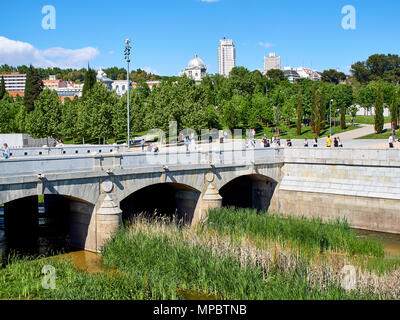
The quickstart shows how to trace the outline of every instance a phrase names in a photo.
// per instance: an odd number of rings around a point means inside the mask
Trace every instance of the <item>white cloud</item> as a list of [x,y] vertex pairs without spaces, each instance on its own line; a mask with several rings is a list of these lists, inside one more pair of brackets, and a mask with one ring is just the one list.
[[86,66],[88,62],[96,58],[100,53],[97,48],[89,47],[78,49],[68,49],[59,47],[55,47],[42,50],[36,48],[29,43],[20,41],[12,40],[2,36],[0,36],[0,64],[7,64],[15,66],[24,64],[27,65],[31,64],[36,67],[49,67],[72,68],[81,68]]
[[268,48],[273,47],[274,45],[270,43],[265,43],[260,41],[259,43],[258,41],[258,45],[263,47]]
[[108,50],[108,54],[112,55],[116,53],[115,52],[114,50],[110,50],[109,52]]
[[142,69],[148,73],[149,73],[156,75],[161,75],[157,70],[152,68],[148,66],[146,67],[145,67]]

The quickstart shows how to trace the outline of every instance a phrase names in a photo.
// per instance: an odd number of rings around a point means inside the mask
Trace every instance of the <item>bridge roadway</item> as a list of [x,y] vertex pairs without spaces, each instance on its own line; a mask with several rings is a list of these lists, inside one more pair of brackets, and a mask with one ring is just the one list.
[[257,149],[227,148],[223,150],[198,150],[190,153],[165,150],[158,153],[129,152],[124,148],[114,146],[86,147],[50,148],[43,153],[42,148],[18,151],[10,159],[0,161],[0,203],[4,204],[5,215],[11,223],[24,223],[21,212],[34,213],[32,207],[37,207],[37,195],[44,195],[47,206],[55,215],[67,210],[70,214],[70,235],[72,245],[94,251],[99,251],[106,240],[120,226],[123,212],[162,207],[166,202],[175,210],[178,216],[194,226],[207,217],[208,209],[225,205],[236,205],[252,207],[288,215],[298,215],[310,217],[318,216],[325,219],[346,218],[353,227],[393,233],[400,233],[400,150],[379,149],[323,148],[261,148]]

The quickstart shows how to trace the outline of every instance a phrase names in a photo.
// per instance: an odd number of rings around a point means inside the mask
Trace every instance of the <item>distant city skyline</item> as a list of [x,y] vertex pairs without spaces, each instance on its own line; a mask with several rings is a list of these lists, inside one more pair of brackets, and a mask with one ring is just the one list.
[[[124,38],[132,39],[132,68],[139,68],[155,74],[170,76],[179,74],[185,64],[194,54],[198,54],[207,66],[210,74],[218,73],[218,42],[225,37],[234,41],[236,49],[236,65],[245,67],[250,70],[263,69],[264,56],[274,52],[281,57],[281,66],[305,67],[320,71],[333,68],[348,74],[351,64],[364,60],[374,53],[400,53],[400,23],[396,17],[400,9],[400,2],[396,0],[386,0],[379,3],[379,9],[373,0],[331,1],[322,4],[316,0],[273,2],[258,0],[247,1],[233,0],[208,1],[202,0],[155,0],[150,2],[121,0],[116,7],[112,2],[98,0],[94,6],[92,1],[69,1],[53,0],[51,4],[56,10],[56,30],[46,30],[42,29],[42,7],[48,4],[41,0],[37,1],[20,0],[17,8],[14,2],[5,2],[2,6],[3,12],[7,12],[0,21],[0,64],[18,65],[29,64],[39,67],[52,66],[78,68],[86,67],[88,62],[95,68],[116,66],[125,67],[123,56]],[[357,24],[355,30],[342,29],[342,8],[350,3],[356,9]]]

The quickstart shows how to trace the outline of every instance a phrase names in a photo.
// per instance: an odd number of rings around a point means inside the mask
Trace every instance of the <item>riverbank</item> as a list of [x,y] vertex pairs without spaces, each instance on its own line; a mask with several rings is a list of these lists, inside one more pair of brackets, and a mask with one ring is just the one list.
[[[140,299],[212,299],[374,299],[398,299],[400,295],[399,258],[390,259],[384,256],[382,244],[377,240],[360,238],[345,222],[335,221],[327,224],[321,221],[282,217],[268,214],[260,214],[253,210],[228,209],[211,211],[209,220],[193,231],[187,227],[179,228],[175,224],[164,221],[148,221],[139,217],[115,234],[102,252],[104,268],[95,273],[76,267],[68,256],[48,258],[30,261],[26,259],[15,260],[0,271],[0,298],[59,299]],[[43,290],[41,269],[46,265],[54,265],[56,274],[56,290]],[[356,272],[356,287],[351,292],[342,288],[343,266],[354,265]]]

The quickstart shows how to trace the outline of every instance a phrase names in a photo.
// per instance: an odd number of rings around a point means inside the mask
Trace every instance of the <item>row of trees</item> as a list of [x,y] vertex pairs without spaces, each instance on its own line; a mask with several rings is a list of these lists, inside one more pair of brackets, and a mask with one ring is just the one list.
[[[87,69],[83,68],[78,70],[69,68],[67,69],[62,69],[56,67],[52,68],[38,68],[36,69],[38,76],[42,79],[48,79],[50,75],[55,75],[57,79],[66,81],[70,81],[78,83],[82,83],[84,82]],[[143,80],[143,81],[152,80],[161,80],[167,78],[149,73],[141,69],[139,69],[130,71],[130,79],[135,82]],[[108,77],[114,80],[127,80],[127,72],[125,68],[111,67],[104,70]],[[31,67],[24,65],[15,67],[5,64],[0,66],[0,75],[3,73],[7,73],[16,72],[24,74],[28,74]]]
[[400,56],[392,54],[384,55],[386,54],[376,54],[371,56],[365,61],[357,62],[351,66],[351,72],[355,79],[357,81],[363,84],[367,83],[371,81],[383,80],[387,82],[399,85],[400,81]]
[[[367,84],[337,84],[330,82],[314,82],[305,78],[293,84],[281,78],[277,72],[275,77],[265,77],[258,71],[251,72],[243,67],[235,67],[228,78],[218,75],[206,76],[199,86],[186,77],[178,78],[177,82],[170,79],[164,81],[151,91],[143,80],[139,81],[137,87],[130,96],[130,124],[132,132],[140,132],[158,127],[168,133],[169,121],[177,121],[178,129],[191,128],[197,130],[208,128],[254,128],[259,129],[266,125],[278,126],[284,124],[290,127],[296,121],[298,135],[302,133],[302,123],[309,123],[317,137],[328,124],[329,114],[331,109],[333,118],[340,116],[342,129],[345,127],[345,114],[354,110],[354,102],[366,107],[375,107],[377,132],[381,132],[384,123],[380,119],[384,107],[390,107],[392,115],[397,121],[399,112],[399,88],[392,83],[381,81],[374,81]],[[0,132],[26,132],[36,137],[62,137],[92,139],[120,138],[124,136],[126,131],[126,96],[120,98],[113,92],[107,90],[103,84],[96,81],[96,72],[90,69],[86,71],[83,97],[72,101],[67,100],[62,105],[56,93],[49,90],[42,90],[40,77],[33,67],[29,68],[25,98],[13,100],[6,93],[0,101]]]

